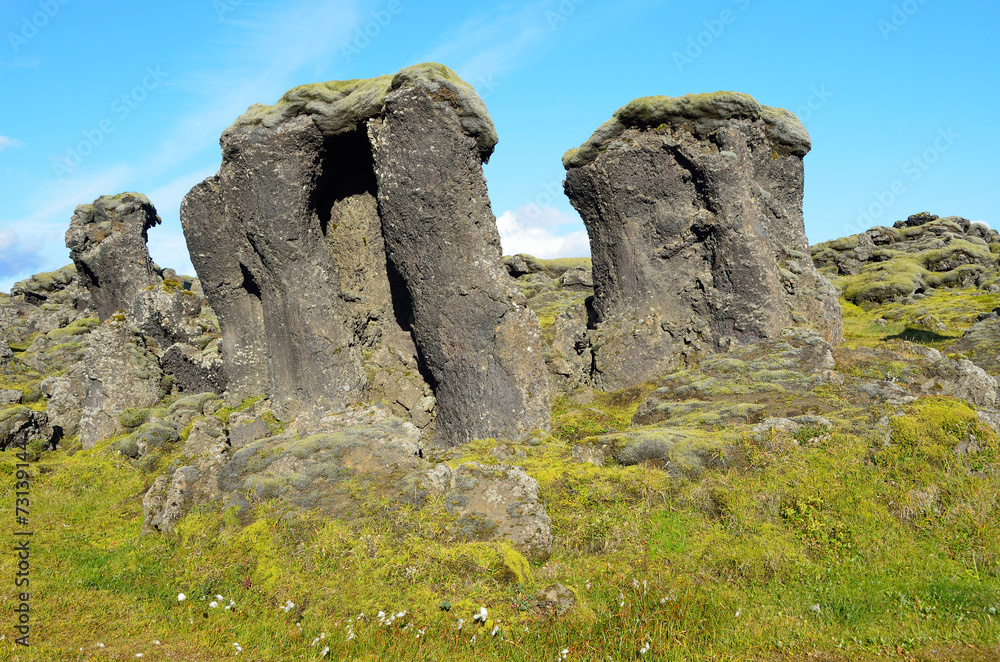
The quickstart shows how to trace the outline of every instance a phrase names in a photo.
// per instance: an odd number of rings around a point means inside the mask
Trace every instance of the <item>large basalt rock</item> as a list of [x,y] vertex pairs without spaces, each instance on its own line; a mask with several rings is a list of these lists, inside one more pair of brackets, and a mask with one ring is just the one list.
[[485,117],[476,134],[463,127],[464,97],[478,101],[471,89],[448,72],[428,67],[405,70],[394,78],[381,121],[372,125],[379,203],[388,256],[405,282],[413,306],[413,334],[436,384],[438,440],[457,444],[479,437],[523,438],[537,428],[548,428],[548,389],[537,319],[502,264],[499,238],[481,166],[496,140],[484,108],[469,111]]
[[82,283],[90,292],[93,305],[102,321],[108,319],[116,310],[128,308],[135,297],[142,288],[155,285],[160,281],[146,247],[148,229],[160,223],[160,219],[147,197],[137,193],[124,193],[113,196],[102,196],[90,204],[77,206],[66,234],[66,242]]
[[[497,140],[484,106],[469,86],[441,65],[418,65],[394,76],[302,86],[287,92],[275,106],[253,106],[222,135],[223,161],[219,174],[194,187],[182,203],[181,218],[193,263],[220,324],[230,400],[266,393],[281,416],[302,408],[341,410],[355,403],[381,401],[423,428],[436,410],[436,437],[447,444],[479,436],[517,436],[547,425],[548,408],[536,321],[507,282],[480,164]],[[534,357],[515,357],[523,348],[534,349]]]
[[788,326],[816,327],[834,345],[841,340],[840,313],[836,291],[816,270],[810,258],[802,219],[803,157],[810,149],[810,137],[790,112],[764,106],[745,94],[721,92],[680,97],[645,97],[623,107],[581,147],[565,154],[565,191],[588,227],[592,251],[594,288],[593,315],[599,331],[592,336],[593,380],[603,388],[621,388],[662,373],[677,364],[678,355],[695,350],[715,350],[777,336]]

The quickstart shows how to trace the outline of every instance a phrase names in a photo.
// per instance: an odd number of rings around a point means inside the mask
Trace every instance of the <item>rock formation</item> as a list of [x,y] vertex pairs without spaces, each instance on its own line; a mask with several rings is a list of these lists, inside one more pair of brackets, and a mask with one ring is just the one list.
[[803,156],[811,149],[808,134],[791,112],[763,106],[745,94],[723,92],[679,97],[648,97],[635,100],[617,111],[586,143],[564,155],[566,193],[585,221],[590,236],[595,294],[591,313],[599,331],[591,337],[593,380],[603,388],[619,388],[660,375],[676,364],[678,355],[693,350],[712,350],[777,336],[786,327],[807,326],[819,329],[830,343],[840,341],[839,305],[835,290],[819,275],[811,261],[802,218]]
[[992,291],[1000,291],[995,269],[997,258],[994,250],[1000,250],[1000,233],[981,223],[973,223],[961,217],[939,217],[923,211],[895,223],[893,227],[876,226],[862,233],[821,243],[812,247],[812,256],[821,273],[827,276],[849,301],[859,304],[878,304],[923,294],[937,287],[978,287]]
[[161,222],[147,196],[135,193],[124,193],[116,196],[102,196],[92,204],[81,205],[76,208],[66,235],[66,242],[82,283],[90,291],[92,304],[103,322],[116,311],[129,305],[142,288],[156,285],[160,282],[146,247],[148,230]]
[[499,243],[481,169],[496,141],[491,119],[471,87],[442,65],[417,65],[392,76],[303,86],[287,92],[275,106],[254,105],[222,134],[223,163],[218,174],[195,187],[182,203],[181,218],[192,259],[208,298],[219,319],[231,401],[266,392],[279,415],[313,406],[338,410],[359,402],[385,402],[418,425],[426,426],[436,408],[435,436],[444,445],[479,437],[521,437],[548,424],[547,390],[536,321],[501,266]]

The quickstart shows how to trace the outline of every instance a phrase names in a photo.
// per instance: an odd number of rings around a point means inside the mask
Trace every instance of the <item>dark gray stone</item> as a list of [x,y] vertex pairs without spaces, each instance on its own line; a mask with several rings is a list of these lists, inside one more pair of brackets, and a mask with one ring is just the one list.
[[594,380],[601,388],[621,388],[661,374],[676,366],[680,354],[696,350],[716,350],[776,336],[786,327],[809,326],[820,330],[830,342],[840,343],[840,313],[836,290],[817,272],[809,256],[802,215],[803,157],[810,147],[808,134],[792,113],[763,106],[745,94],[722,92],[714,94],[640,98],[623,107],[582,146],[563,157],[567,172],[565,191],[587,225],[592,249],[595,294],[593,310],[598,332],[593,336]]
[[[441,443],[454,444],[485,437],[526,439],[535,428],[549,428],[548,388],[537,319],[503,266],[498,235],[481,166],[493,147],[486,137],[464,130],[461,105],[455,101],[467,87],[450,72],[423,65],[402,71],[394,78],[381,121],[371,124],[380,208],[387,253],[406,286],[413,308],[413,333],[435,383],[437,403],[436,436]],[[493,126],[483,107],[479,126]]]
[[92,302],[102,321],[107,319],[117,310],[130,308],[134,298],[142,288],[158,284],[160,279],[146,249],[147,231],[161,222],[147,196],[136,193],[124,193],[113,196],[102,196],[91,204],[77,206],[66,235],[66,243],[77,269],[81,283],[89,290]]
[[[305,408],[340,410],[359,402],[381,402],[425,428],[434,413],[436,434],[445,444],[485,436],[519,436],[548,424],[548,409],[537,322],[504,273],[481,166],[497,139],[490,119],[474,90],[442,65],[417,65],[392,77],[308,85],[290,91],[274,106],[255,105],[222,134],[223,163],[218,175],[193,188],[182,204],[181,218],[193,262],[220,324],[229,401],[266,393],[280,416]],[[434,176],[430,167],[446,167]]]

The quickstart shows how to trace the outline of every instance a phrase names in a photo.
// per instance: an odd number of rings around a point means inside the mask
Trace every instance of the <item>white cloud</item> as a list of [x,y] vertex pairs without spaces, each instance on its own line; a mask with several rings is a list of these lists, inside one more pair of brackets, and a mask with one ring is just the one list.
[[553,207],[539,207],[533,203],[516,209],[503,212],[497,219],[497,226],[504,254],[526,253],[544,259],[563,257],[585,257],[590,255],[590,248],[588,236],[579,218]]
[[25,147],[24,143],[17,139],[2,135],[0,135],[0,152],[8,148],[12,148]]

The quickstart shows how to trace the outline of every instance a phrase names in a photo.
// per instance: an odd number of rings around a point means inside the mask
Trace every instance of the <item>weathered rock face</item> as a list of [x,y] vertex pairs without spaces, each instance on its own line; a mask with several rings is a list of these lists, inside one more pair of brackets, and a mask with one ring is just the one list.
[[144,195],[136,193],[124,193],[116,196],[101,196],[93,204],[77,206],[66,235],[66,244],[69,249],[81,282],[89,290],[93,304],[102,321],[110,317],[116,310],[127,308],[142,288],[158,284],[160,280],[155,271],[146,246],[148,230],[161,222],[152,205]]
[[810,259],[802,220],[803,157],[811,147],[807,132],[790,112],[761,105],[745,94],[724,93],[637,99],[619,110],[582,147],[565,154],[566,193],[583,218],[591,238],[595,295],[592,314],[599,330],[592,338],[594,382],[605,388],[620,388],[662,373],[674,365],[679,354],[692,350],[711,350],[777,336],[785,327],[810,326],[821,331],[830,342],[840,342],[840,314],[836,291],[817,272]]
[[[523,306],[500,264],[499,244],[480,165],[497,141],[487,112],[471,88],[441,65],[417,65],[394,76],[305,86],[291,90],[274,106],[254,106],[222,135],[223,163],[218,175],[193,188],[182,204],[181,218],[192,258],[208,298],[219,319],[231,401],[266,392],[280,415],[308,406],[340,410],[359,401],[382,401],[423,428],[436,410],[436,438],[448,444],[480,436],[516,436],[547,425],[548,409],[536,319]],[[513,355],[526,347],[535,350],[534,358]]]
[[162,374],[155,355],[147,349],[141,336],[135,334],[127,323],[112,318],[90,333],[84,359],[86,385],[84,406],[80,422],[80,440],[84,448],[91,448],[98,441],[123,432],[124,428],[119,419],[126,409],[151,406],[160,400]]
[[413,334],[436,384],[438,415],[436,430],[439,440],[454,444],[485,437],[520,438],[548,425],[548,387],[541,351],[541,339],[537,321],[502,264],[500,244],[481,166],[496,141],[491,124],[484,121],[479,133],[467,134],[462,124],[463,113],[486,115],[471,89],[437,70],[398,73],[387,96],[383,119],[372,126],[379,204],[388,256],[405,283],[413,305]]

